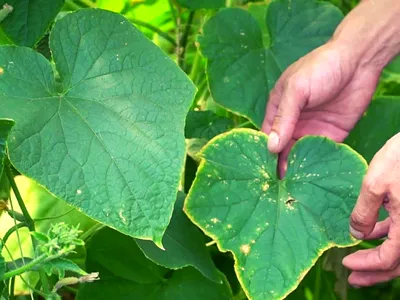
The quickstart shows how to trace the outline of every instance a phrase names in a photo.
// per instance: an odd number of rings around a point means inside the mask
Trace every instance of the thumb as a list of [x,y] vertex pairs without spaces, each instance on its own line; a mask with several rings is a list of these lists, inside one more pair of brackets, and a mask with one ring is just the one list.
[[307,99],[301,89],[300,89],[288,84],[282,94],[282,98],[280,99],[278,108],[274,117],[272,128],[269,137],[268,146],[270,152],[279,153],[286,147],[293,136],[301,111],[305,106]]

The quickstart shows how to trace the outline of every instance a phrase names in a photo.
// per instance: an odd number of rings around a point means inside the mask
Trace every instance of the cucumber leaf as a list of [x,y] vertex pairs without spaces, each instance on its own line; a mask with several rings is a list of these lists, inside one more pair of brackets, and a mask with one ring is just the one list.
[[367,166],[363,158],[346,145],[337,144],[327,138],[310,136],[299,140],[294,146],[289,156],[287,173],[283,179],[277,177],[277,155],[269,153],[267,149],[268,137],[263,133],[247,129],[241,129],[217,136],[202,150],[202,160],[196,177],[185,203],[185,211],[191,220],[216,241],[220,250],[232,252],[236,260],[235,269],[238,277],[248,297],[252,299],[282,299],[295,289],[301,280],[323,252],[333,246],[346,247],[358,243],[349,234],[349,216],[356,201]]
[[8,38],[11,43],[18,45],[30,47],[34,46],[46,32],[53,21],[64,4],[64,0],[31,0],[27,1],[17,0],[0,0],[0,4],[1,8],[6,3],[12,7],[12,11],[0,24],[0,32]]
[[52,66],[43,56],[27,48],[8,46],[0,47],[0,65],[2,72],[0,83],[1,117],[14,118],[17,123],[12,133],[9,145],[11,161],[20,172],[41,184],[53,194],[96,220],[134,237],[153,240],[159,246],[172,214],[185,154],[184,134],[183,130],[186,115],[194,96],[195,88],[178,66],[121,15],[98,9],[84,9],[67,15],[55,23],[50,38],[50,46],[61,83],[56,82]]
[[207,70],[210,89],[215,101],[229,110],[249,118],[257,127],[261,126],[265,113],[266,103],[269,93],[282,73],[290,64],[327,41],[331,36],[343,17],[339,9],[331,4],[312,0],[275,0],[268,6],[266,19],[269,32],[269,44],[265,44],[268,40],[258,22],[251,13],[239,8],[222,9],[203,26],[203,34],[198,38],[201,52],[208,59]]

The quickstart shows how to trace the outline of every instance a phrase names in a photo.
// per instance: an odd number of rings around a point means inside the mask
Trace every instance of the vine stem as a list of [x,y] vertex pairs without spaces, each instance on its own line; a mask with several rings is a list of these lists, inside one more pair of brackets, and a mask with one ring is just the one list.
[[[4,168],[12,189],[19,205],[22,213],[25,218],[25,223],[28,228],[30,232],[35,232],[35,226],[34,222],[29,213],[22,198],[15,181],[13,176],[11,167],[11,163],[7,160]],[[40,270],[39,273],[42,284],[43,289],[46,294],[50,293],[47,276],[43,270]],[[37,242],[31,234],[31,239],[35,257],[36,255]]]
[[134,24],[144,27],[158,34],[166,40],[170,42],[172,45],[176,46],[176,41],[170,36],[165,32],[154,26],[146,22],[132,18],[128,18],[128,20]]
[[46,254],[43,254],[38,257],[21,267],[8,272],[4,274],[3,280],[6,280],[12,277],[20,275],[28,271],[29,271],[35,266],[45,261],[47,256]]
[[75,3],[71,0],[66,0],[65,5],[67,7],[72,10],[77,10],[82,8],[82,7]]
[[195,11],[191,11],[189,15],[187,23],[186,23],[184,31],[181,38],[180,39],[178,53],[178,64],[181,68],[183,67],[186,51],[188,39],[190,32],[195,13]]
[[96,4],[89,0],[79,0],[79,2],[87,6],[87,7],[94,8],[96,7]]
[[322,274],[321,270],[322,268],[321,263],[322,265],[321,258],[316,264],[316,277],[314,289],[314,293],[313,298],[316,299],[320,299],[321,289],[321,278]]
[[17,225],[10,228],[6,233],[2,239],[2,242],[5,244],[8,239],[11,235],[11,234],[21,228],[26,226],[26,224],[24,223],[18,223]]

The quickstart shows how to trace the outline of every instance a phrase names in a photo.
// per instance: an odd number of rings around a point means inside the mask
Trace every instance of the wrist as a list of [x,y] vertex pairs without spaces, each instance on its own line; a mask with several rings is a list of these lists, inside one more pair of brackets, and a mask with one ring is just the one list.
[[359,66],[372,68],[376,69],[380,72],[400,51],[400,0],[363,0],[357,7],[350,12],[336,30],[331,40],[334,45],[346,52],[354,58]]

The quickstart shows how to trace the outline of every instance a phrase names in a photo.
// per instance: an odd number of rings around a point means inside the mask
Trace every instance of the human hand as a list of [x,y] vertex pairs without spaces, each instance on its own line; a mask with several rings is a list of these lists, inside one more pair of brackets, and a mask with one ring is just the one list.
[[268,147],[271,152],[278,153],[282,151],[281,156],[284,162],[280,164],[281,175],[286,167],[286,157],[291,147],[295,141],[305,135],[319,135],[326,136],[338,142],[344,140],[366,109],[371,100],[379,78],[380,70],[373,66],[366,65],[360,66],[350,50],[344,45],[329,42],[305,56],[289,67],[282,75],[271,92],[263,125],[262,130],[270,135]]
[[268,148],[271,152],[280,153],[280,170],[282,175],[286,167],[286,157],[294,141],[305,135],[321,135],[326,136],[338,142],[342,142],[364,112],[370,101],[375,89],[382,69],[400,50],[400,40],[397,33],[400,28],[400,0],[385,0],[375,1],[363,0],[354,10],[350,12],[336,30],[334,35],[330,41],[302,58],[289,67],[280,77],[270,95],[262,130],[270,135]]
[[[364,179],[360,195],[351,216],[350,226],[350,230],[353,236],[358,239],[377,239],[387,237],[387,239],[379,246],[373,249],[360,250],[344,258],[343,265],[353,271],[349,278],[349,283],[355,286],[369,286],[381,282],[390,280],[400,276],[400,134],[397,134],[387,142],[384,146],[374,157],[369,167],[367,174]],[[383,221],[377,222],[379,210],[382,204],[388,212],[390,216]]]

